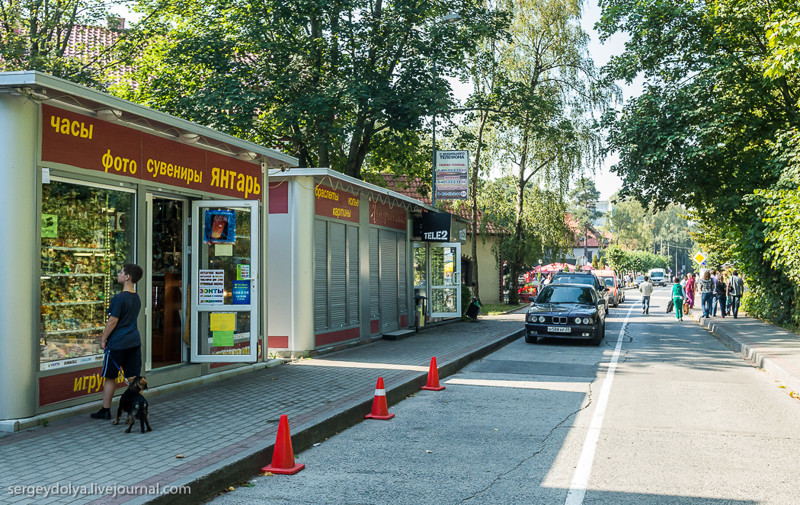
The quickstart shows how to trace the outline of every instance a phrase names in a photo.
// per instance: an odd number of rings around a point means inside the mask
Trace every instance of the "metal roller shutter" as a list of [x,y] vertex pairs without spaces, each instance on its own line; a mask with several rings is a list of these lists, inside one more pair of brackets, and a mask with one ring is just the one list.
[[378,229],[371,228],[369,232],[369,286],[370,308],[370,320],[379,319],[381,315],[380,308],[380,261],[378,233]]
[[359,320],[359,247],[358,238],[358,228],[354,226],[347,226],[347,242],[348,258],[347,267],[348,271],[347,288],[347,319],[349,325],[359,325]]
[[346,225],[337,223],[329,223],[330,280],[328,298],[330,328],[335,329],[344,327],[347,322],[347,274]]
[[397,328],[398,318],[397,306],[398,292],[398,286],[397,277],[398,273],[397,256],[397,242],[396,233],[383,230],[379,230],[380,244],[380,279],[381,325],[382,329],[390,331]]
[[407,288],[408,284],[407,273],[406,244],[406,235],[398,233],[397,238],[398,264],[398,298],[398,311],[401,316],[408,314],[408,292]]
[[328,295],[328,267],[327,222],[320,220],[315,220],[314,227],[314,298],[313,302],[314,312],[314,327],[317,332],[324,330],[328,328],[328,305],[327,301]]

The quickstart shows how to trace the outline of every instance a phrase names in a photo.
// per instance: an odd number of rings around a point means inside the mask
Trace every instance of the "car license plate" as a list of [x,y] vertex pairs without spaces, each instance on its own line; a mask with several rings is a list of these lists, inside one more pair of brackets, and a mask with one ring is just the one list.
[[551,326],[547,327],[547,332],[560,333],[569,333],[571,332],[571,328],[567,327],[556,327]]

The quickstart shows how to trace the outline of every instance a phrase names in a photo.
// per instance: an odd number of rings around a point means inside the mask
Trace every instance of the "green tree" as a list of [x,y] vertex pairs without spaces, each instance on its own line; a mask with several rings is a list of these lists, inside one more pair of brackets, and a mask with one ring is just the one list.
[[77,41],[75,35],[81,25],[96,25],[110,16],[109,9],[114,3],[121,4],[122,0],[110,3],[99,0],[0,0],[0,71],[36,70],[84,84],[100,87],[103,80],[103,66],[106,62],[107,49],[101,46],[93,47]]
[[623,180],[622,197],[632,196],[645,205],[663,208],[674,201],[690,209],[699,229],[693,238],[708,251],[737,264],[746,275],[750,290],[744,302],[749,312],[775,320],[800,322],[796,303],[786,303],[784,293],[800,294],[782,272],[785,266],[775,263],[764,219],[768,200],[759,197],[762,191],[780,189],[782,175],[793,165],[784,153],[800,124],[800,83],[795,65],[798,45],[795,36],[797,2],[785,0],[773,2],[744,2],[733,0],[663,2],[656,0],[609,0],[604,3],[599,29],[604,36],[623,31],[631,37],[624,54],[613,59],[607,70],[610,77],[629,80],[640,74],[646,79],[645,92],[607,119],[610,149],[620,154],[620,162],[613,168]]
[[[568,187],[568,181],[577,167],[592,165],[600,140],[593,128],[593,112],[607,108],[614,93],[614,88],[602,84],[587,51],[588,37],[578,25],[582,3],[577,0],[508,0],[499,4],[513,16],[509,30],[511,39],[498,45],[502,85],[497,88],[498,101],[503,106],[504,120],[496,129],[498,164],[514,175],[516,214],[512,240],[523,245],[528,239],[525,229],[528,188],[541,183],[563,199]],[[524,258],[520,253],[508,257],[511,274],[511,291],[515,293],[518,275],[524,264]]]
[[578,230],[582,232],[584,247],[584,258],[588,260],[588,238],[590,232],[595,232],[593,222],[602,215],[596,209],[596,204],[601,192],[597,190],[593,180],[584,176],[580,176],[576,181],[575,186],[570,193],[570,197],[573,203],[571,210],[572,214],[572,218],[575,222]]
[[[129,85],[117,89],[121,96],[273,147],[286,140],[286,148],[299,159],[300,166],[327,166],[358,178],[376,139],[402,140],[407,132],[418,131],[429,111],[452,108],[449,84],[445,79],[474,49],[478,40],[501,29],[500,17],[476,0],[418,2],[414,0],[349,0],[248,1],[142,0],[140,10],[151,17],[139,27],[145,46],[130,48],[130,54],[142,54],[134,60],[136,70]],[[454,25],[437,22],[454,10],[463,20]],[[437,76],[432,75],[432,58],[436,59]],[[376,161],[386,158],[386,151]]]
[[653,228],[651,220],[651,214],[637,201],[633,199],[621,200],[612,197],[613,207],[607,218],[605,228],[612,234],[614,242],[628,250],[649,248],[653,242]]

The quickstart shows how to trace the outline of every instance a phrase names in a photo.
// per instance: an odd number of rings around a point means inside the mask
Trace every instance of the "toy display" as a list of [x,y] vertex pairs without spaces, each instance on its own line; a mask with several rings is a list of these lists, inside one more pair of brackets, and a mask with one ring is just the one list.
[[116,275],[121,266],[132,258],[132,230],[124,216],[133,214],[133,194],[54,181],[43,186],[42,207],[41,292],[40,362],[43,368],[51,361],[102,354],[99,344],[107,316],[108,303],[116,289]]

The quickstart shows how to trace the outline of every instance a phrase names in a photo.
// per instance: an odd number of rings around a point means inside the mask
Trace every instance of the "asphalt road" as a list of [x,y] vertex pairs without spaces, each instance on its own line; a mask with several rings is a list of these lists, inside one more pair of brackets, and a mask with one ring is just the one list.
[[603,346],[553,340],[527,345],[522,338],[441,382],[448,388],[440,392],[422,391],[389,409],[397,416],[390,421],[366,421],[296,456],[307,468],[294,476],[264,476],[247,483],[231,483],[236,489],[213,500],[214,504],[274,503],[279,504],[673,504],[800,504],[796,473],[800,457],[800,405],[772,376],[745,363],[692,321],[677,322],[672,314],[663,314],[668,290],[659,288],[654,294],[650,315],[642,316],[637,295],[629,291],[627,304],[611,310]]

